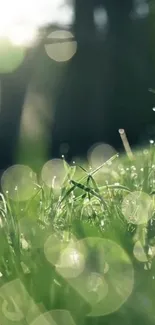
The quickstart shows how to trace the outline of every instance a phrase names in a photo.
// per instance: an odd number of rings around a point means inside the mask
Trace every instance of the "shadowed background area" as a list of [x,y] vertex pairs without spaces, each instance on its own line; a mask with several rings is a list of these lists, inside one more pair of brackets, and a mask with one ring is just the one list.
[[[155,104],[155,94],[148,89],[155,89],[155,18],[155,1],[133,0],[118,0],[64,1],[57,0],[54,5],[47,0],[38,4],[34,1],[32,7],[29,2],[21,5],[18,0],[7,4],[2,4],[2,13],[0,17],[10,18],[9,24],[1,18],[0,30],[1,40],[0,63],[1,99],[0,124],[0,141],[1,153],[0,168],[2,169],[15,162],[25,162],[31,164],[33,160],[39,164],[51,157],[60,157],[61,154],[65,154],[68,161],[76,156],[86,157],[88,149],[95,143],[102,142],[109,144],[119,151],[123,147],[118,133],[119,128],[125,128],[130,144],[134,146],[145,144],[154,137],[155,133],[154,123],[155,115],[153,108]],[[4,38],[9,39],[10,48],[4,44]],[[18,57],[17,64],[15,59],[10,61],[13,56]],[[14,16],[10,14],[15,11]],[[20,54],[14,53],[18,50]]]

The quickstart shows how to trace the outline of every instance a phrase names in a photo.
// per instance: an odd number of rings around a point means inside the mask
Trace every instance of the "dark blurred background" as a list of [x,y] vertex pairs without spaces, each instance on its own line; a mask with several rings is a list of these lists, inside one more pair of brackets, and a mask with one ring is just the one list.
[[[0,137],[0,169],[4,168],[19,161],[30,163],[33,159],[39,160],[41,155],[47,158],[60,157],[63,153],[69,161],[76,156],[86,157],[88,149],[95,143],[102,142],[110,144],[117,150],[122,150],[122,144],[118,132],[119,128],[125,128],[130,144],[134,147],[148,144],[149,139],[155,139],[155,113],[152,109],[155,105],[155,94],[148,89],[155,89],[155,1],[139,0],[75,0],[75,3],[67,2],[67,6],[71,6],[74,13],[74,19],[66,25],[50,21],[39,28],[38,41],[27,48],[25,57],[21,65],[12,72],[7,73],[1,72],[0,76],[1,86]],[[55,60],[48,56],[45,50],[45,44],[58,41],[48,37],[53,31],[70,30],[77,45],[76,53],[68,60]],[[27,129],[21,139],[21,120],[27,97],[28,98],[29,114]],[[42,132],[35,133],[36,124],[38,119]],[[33,131],[30,137],[29,128],[30,123]]]

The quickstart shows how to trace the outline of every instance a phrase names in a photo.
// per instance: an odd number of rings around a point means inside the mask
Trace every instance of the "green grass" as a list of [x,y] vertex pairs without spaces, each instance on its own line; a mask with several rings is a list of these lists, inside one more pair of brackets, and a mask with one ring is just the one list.
[[[125,156],[115,156],[95,170],[89,168],[88,164],[68,166],[64,160],[64,166],[66,170],[66,177],[60,189],[48,188],[41,180],[36,186],[35,194],[28,201],[17,202],[10,199],[7,193],[1,193],[0,210],[1,221],[0,234],[0,296],[1,304],[11,296],[16,296],[17,290],[22,301],[27,294],[30,305],[35,302],[34,313],[28,318],[23,318],[18,324],[30,324],[39,314],[50,310],[61,309],[70,311],[75,323],[102,324],[117,322],[132,324],[140,321],[144,323],[149,315],[150,324],[154,322],[154,315],[153,304],[155,303],[154,290],[155,263],[153,257],[149,252],[155,244],[154,196],[155,192],[155,147],[152,143],[149,148],[134,153],[135,158],[132,162]],[[81,241],[87,238],[101,238],[105,243],[109,240],[117,244],[126,252],[134,271],[134,285],[132,289],[132,293],[124,304],[114,313],[101,317],[88,317],[92,307],[76,289],[72,283],[58,272],[54,262],[50,263],[45,253],[45,247],[48,238],[53,238],[49,245],[54,258],[71,243],[72,238]],[[143,192],[150,197],[151,203],[148,222],[141,224],[134,224],[131,219],[127,219],[122,212],[122,203],[127,195],[132,195],[134,191]],[[134,245],[138,240],[141,244],[146,260],[141,262],[135,258],[133,253]],[[3,324],[16,324],[10,320],[0,310],[0,318]],[[12,285],[16,279],[20,279],[25,291],[18,289],[18,284]],[[145,194],[140,203],[142,207],[141,213],[145,212]],[[85,249],[92,250],[91,243],[85,242]],[[127,258],[117,255],[116,249],[114,265],[118,258]],[[4,285],[9,289],[3,291]],[[66,318],[66,323],[72,322]],[[58,325],[63,324],[62,319]],[[9,312],[12,307],[10,302]],[[122,281],[122,286],[126,284]]]

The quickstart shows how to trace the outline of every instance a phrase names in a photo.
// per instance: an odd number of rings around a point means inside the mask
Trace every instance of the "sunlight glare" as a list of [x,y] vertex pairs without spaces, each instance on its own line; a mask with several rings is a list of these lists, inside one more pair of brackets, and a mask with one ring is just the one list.
[[32,325],[52,325],[76,325],[69,311],[68,310],[64,310],[58,309],[56,310],[51,310],[42,314],[41,314],[36,318],[34,320],[31,324]]
[[37,35],[37,32],[33,26],[32,27],[24,26],[17,26],[19,27],[15,27],[11,32],[10,30],[9,38],[12,44],[17,45],[32,45],[36,39]]
[[[99,273],[93,272],[89,275],[87,283],[89,295],[90,301],[93,306],[94,302],[96,303],[94,304],[98,303],[107,296],[108,292],[108,285],[103,276],[102,277]],[[95,294],[92,294],[93,293]]]
[[41,1],[33,0],[34,1],[29,0],[25,1],[17,0],[12,1],[10,0],[6,0],[1,3],[0,18],[0,37],[6,37],[10,39],[13,43],[17,45],[22,44],[26,45],[33,40],[35,40],[36,35],[35,31],[39,28],[43,26],[48,25],[53,23],[58,25],[65,26],[70,25],[73,21],[74,17],[73,4],[71,3],[67,3],[63,0],[57,0],[53,1],[47,0],[39,0]]

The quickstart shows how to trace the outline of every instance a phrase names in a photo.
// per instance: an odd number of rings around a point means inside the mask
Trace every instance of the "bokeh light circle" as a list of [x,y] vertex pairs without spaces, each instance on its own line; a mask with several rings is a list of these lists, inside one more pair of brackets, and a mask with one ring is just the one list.
[[61,252],[60,257],[57,265],[56,268],[59,273],[60,274],[65,278],[74,278],[78,276],[83,272],[85,265],[85,259],[83,254],[73,245],[73,247],[68,247]]
[[132,292],[134,283],[134,272],[132,263],[126,252],[117,244],[111,240],[93,237],[89,237],[79,241],[79,245],[83,254],[85,258],[85,267],[82,273],[77,278],[68,280],[69,284],[81,295],[85,302],[89,304],[91,308],[91,312],[87,316],[95,316],[93,317],[109,314],[119,309],[128,298]]
[[23,47],[19,46],[19,47],[12,45],[11,41],[7,39],[2,39],[1,37],[0,42],[0,73],[10,73],[14,71],[20,66],[24,59],[25,55],[25,50]]
[[95,300],[95,302],[96,304],[103,300],[107,295],[108,293],[108,285],[103,276],[100,274],[96,272],[92,272],[88,277],[88,279],[87,283],[89,295],[89,301],[91,305],[93,305]]
[[140,262],[147,262],[148,260],[147,256],[142,245],[140,241],[137,241],[134,246],[133,253],[136,259]]
[[37,179],[36,175],[32,170],[30,167],[23,165],[14,165],[10,167],[3,173],[1,180],[1,186],[4,194],[7,194],[8,197],[15,201],[25,201],[31,198],[36,192],[36,187]]
[[108,263],[105,263],[104,273],[106,274],[109,270],[109,266]]
[[21,46],[29,47],[35,44],[38,35],[37,34],[37,28],[33,26],[26,24],[22,24],[20,25],[15,25],[9,33],[9,38],[12,44],[16,46],[16,47]]
[[39,316],[40,314],[40,310],[39,308],[27,291],[24,285],[20,279],[21,278],[16,278],[16,279],[6,282],[6,280],[0,288],[0,295],[1,305],[0,314],[1,324],[7,325],[12,324],[21,324],[19,325],[28,324],[32,324],[33,318]]
[[27,247],[32,246],[34,250],[34,248],[40,248],[44,247],[44,242],[45,244],[46,239],[49,234],[51,230],[50,226],[47,228],[42,228],[37,221],[39,220],[37,218],[36,220],[36,215],[34,216],[35,215],[27,216],[27,215],[23,217],[18,221],[18,227],[20,232],[21,238],[21,244],[22,248],[24,248],[23,245],[25,240],[25,247],[27,241]]
[[[77,50],[77,43],[74,39],[74,38],[73,34],[69,31],[63,30],[58,30],[49,34],[47,38],[49,40],[50,38],[51,42],[52,43],[45,44],[45,50],[48,56],[52,59],[58,62],[64,62],[70,60],[75,54]],[[65,40],[68,39],[70,40]]]
[[102,29],[104,29],[108,23],[108,16],[107,12],[105,8],[101,6],[100,6],[96,8],[95,7],[94,14],[94,22],[96,26],[99,30]]
[[58,273],[63,277],[67,279],[68,278],[73,278],[77,277],[81,273],[82,273],[85,266],[85,258],[81,247],[75,237],[71,236],[70,241],[67,241],[59,237],[55,234],[53,234],[49,236],[45,242],[44,247],[44,253],[47,259],[51,264],[55,266]]
[[64,164],[64,163],[63,159],[52,159],[44,164],[44,165],[41,172],[41,177],[44,183],[50,188],[60,189],[62,185],[67,174]]
[[100,144],[96,144],[91,147],[88,152],[88,159],[90,164],[92,168],[96,168],[103,164],[104,163],[109,159],[116,154],[116,152],[114,148],[108,144],[102,143],[98,143]]
[[64,242],[55,234],[51,234],[47,239],[45,242],[44,247],[44,253],[46,257],[46,258],[51,264],[56,265],[58,262],[61,250],[67,247],[68,243]]
[[152,202],[151,197],[147,194],[143,192],[137,191],[135,191],[125,196],[122,203],[122,212],[127,221],[134,224],[138,225],[147,223],[148,221],[152,216]]
[[41,314],[30,324],[33,325],[68,325],[76,325],[69,311],[68,310],[64,310],[58,309],[56,310],[51,310],[42,314]]

